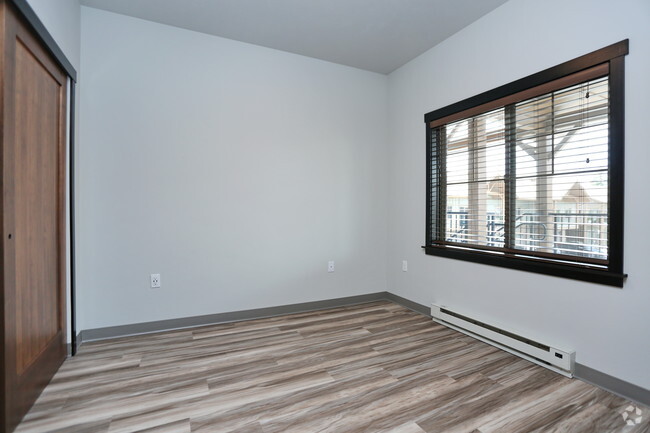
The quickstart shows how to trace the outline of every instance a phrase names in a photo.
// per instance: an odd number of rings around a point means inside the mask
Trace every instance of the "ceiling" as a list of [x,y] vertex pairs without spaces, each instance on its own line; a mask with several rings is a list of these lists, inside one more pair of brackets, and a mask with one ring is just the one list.
[[143,19],[320,59],[384,74],[388,74],[507,1],[503,0],[81,0],[81,4]]

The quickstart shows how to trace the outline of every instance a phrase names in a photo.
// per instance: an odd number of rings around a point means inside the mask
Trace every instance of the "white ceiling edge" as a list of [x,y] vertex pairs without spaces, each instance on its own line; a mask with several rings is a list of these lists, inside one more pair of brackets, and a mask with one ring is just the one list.
[[254,0],[79,0],[82,5],[130,16],[146,20],[323,60],[383,74],[389,74],[498,7],[508,0]]

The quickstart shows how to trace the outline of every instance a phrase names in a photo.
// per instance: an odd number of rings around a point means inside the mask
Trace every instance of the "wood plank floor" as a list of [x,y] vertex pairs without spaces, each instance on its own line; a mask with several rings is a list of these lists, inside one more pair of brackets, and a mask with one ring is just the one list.
[[534,432],[650,432],[650,409],[642,407],[642,423],[628,427],[622,415],[631,406],[630,402],[578,380],[566,378],[435,323],[425,317],[390,302],[379,302],[272,318],[159,333],[84,344],[75,358],[67,360],[18,428],[17,432],[344,432],[385,432],[408,433],[437,432],[479,433]]

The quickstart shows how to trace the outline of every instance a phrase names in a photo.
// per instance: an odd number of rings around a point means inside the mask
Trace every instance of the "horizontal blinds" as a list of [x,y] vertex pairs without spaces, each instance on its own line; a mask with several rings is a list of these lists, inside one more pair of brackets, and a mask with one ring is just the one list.
[[[526,95],[535,95],[524,99],[519,96],[509,99],[507,120],[505,105],[439,125],[432,129],[431,176],[431,237],[438,242],[492,250],[504,250],[541,257],[563,257],[580,262],[606,264],[608,253],[608,147],[609,90],[606,68],[597,67],[564,78],[560,88],[540,94],[536,87]],[[511,161],[507,171],[506,161]]]
[[444,180],[441,176],[441,170],[444,166],[444,158],[441,153],[445,148],[440,136],[444,134],[445,127],[443,126],[431,132],[431,141],[429,154],[430,158],[428,165],[430,168],[430,200],[428,208],[430,213],[429,217],[430,225],[428,229],[433,239],[440,239],[443,237],[444,215],[441,215],[439,206],[441,194],[444,189]]

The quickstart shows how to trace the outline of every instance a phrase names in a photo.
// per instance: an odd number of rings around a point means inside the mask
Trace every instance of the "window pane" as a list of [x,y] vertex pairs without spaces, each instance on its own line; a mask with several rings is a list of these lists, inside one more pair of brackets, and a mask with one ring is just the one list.
[[608,93],[607,78],[585,83],[528,101],[516,105],[516,179],[515,183],[516,205],[514,247],[522,250],[607,260],[608,188],[607,182],[608,156]]
[[554,160],[553,165],[555,173],[583,171],[604,170],[608,169],[608,116],[609,112],[608,87],[606,79],[600,79],[567,89],[555,94],[554,127]]
[[607,259],[607,236],[608,212],[607,195],[608,190],[606,173],[587,173],[585,174],[559,175],[535,178],[518,179],[516,183],[517,199],[516,204],[515,247],[523,250],[558,254],[599,259]]
[[447,151],[446,166],[447,170],[446,172],[447,182],[452,184],[462,182],[468,182],[469,178],[469,169],[468,165],[469,157],[469,120],[464,120],[447,125],[446,130],[446,139]]
[[553,169],[554,173],[561,173],[600,170],[607,170],[608,166],[608,124],[588,127],[572,130],[567,133],[556,134],[554,139],[555,156],[554,154]]
[[474,184],[461,184],[448,187],[447,195],[446,241],[451,242],[496,247],[504,247],[504,183],[501,179],[496,181],[478,182]]
[[447,208],[445,226],[445,239],[449,242],[486,246],[500,247],[504,246],[504,211],[505,139],[504,110],[500,109],[472,118],[446,125],[447,152],[446,167],[447,178],[446,197]]

